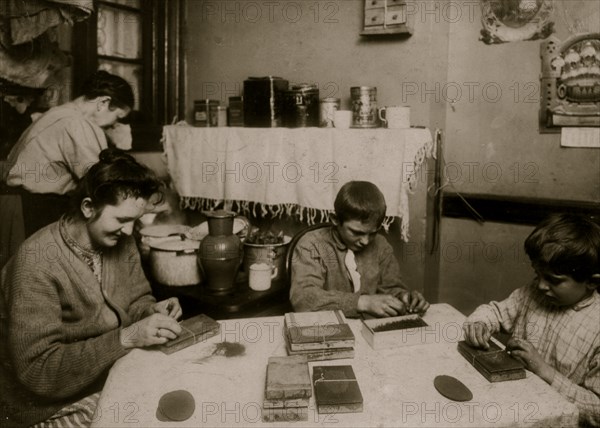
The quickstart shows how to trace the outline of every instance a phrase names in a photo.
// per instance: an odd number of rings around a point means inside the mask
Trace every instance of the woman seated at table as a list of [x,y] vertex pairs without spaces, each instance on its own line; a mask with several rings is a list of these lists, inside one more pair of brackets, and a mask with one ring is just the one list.
[[100,159],[79,182],[73,197],[71,210],[58,221],[43,228],[26,240],[2,271],[0,282],[0,371],[2,422],[12,426],[27,426],[44,422],[53,426],[72,426],[89,424],[101,389],[108,371],[115,361],[127,353],[129,349],[161,344],[179,335],[181,328],[176,320],[183,314],[176,298],[157,302],[142,271],[136,245],[131,235],[134,223],[151,205],[162,199],[161,183],[150,170],[119,150],[109,149],[101,152]]

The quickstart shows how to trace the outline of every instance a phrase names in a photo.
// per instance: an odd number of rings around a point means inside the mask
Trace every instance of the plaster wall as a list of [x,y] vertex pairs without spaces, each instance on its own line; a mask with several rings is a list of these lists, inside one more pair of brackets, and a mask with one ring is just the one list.
[[[189,0],[187,15],[187,98],[189,117],[195,99],[214,98],[226,105],[228,96],[240,95],[244,80],[250,76],[277,75],[295,83],[317,83],[322,95],[341,97],[343,108],[349,108],[350,86],[369,85],[378,87],[378,105],[411,105],[412,124],[444,129],[444,189],[468,193],[600,201],[600,149],[569,149],[560,147],[560,135],[538,133],[538,120],[540,88],[540,40],[487,45],[478,40],[481,27],[481,10],[479,0],[415,0],[413,4],[414,34],[410,37],[362,38],[363,0],[279,0],[271,1],[229,0]],[[439,295],[437,300],[450,302],[466,312],[482,301],[507,295],[529,272],[527,260],[506,258],[491,264],[484,257],[447,259],[452,246],[457,245],[466,251],[475,241],[483,248],[495,245],[507,254],[521,242],[532,228],[486,223],[482,225],[465,220],[443,219],[441,227]],[[558,39],[565,39],[577,30],[600,31],[600,2],[593,0],[554,0],[553,18]],[[419,277],[424,268],[424,205],[420,200],[413,205],[420,207],[411,226],[411,247],[394,242],[398,257],[410,272],[409,277]],[[426,170],[419,180],[422,193],[430,175]]]
[[[560,148],[560,134],[540,134],[538,128],[541,65],[540,41],[522,41],[488,46],[476,39],[480,28],[481,9],[477,7],[475,19],[464,19],[450,25],[447,70],[447,100],[456,99],[447,109],[445,154],[447,183],[461,192],[591,201],[600,201],[600,150],[589,148]],[[568,28],[577,22],[589,32],[600,32],[600,2],[592,0],[554,1],[555,36],[562,41],[572,35]]]
[[[342,108],[350,108],[350,87],[362,85],[376,86],[378,90],[378,102],[379,106],[405,104],[410,101],[405,92],[417,82],[435,82],[444,79],[447,66],[447,21],[415,18],[415,32],[411,37],[379,38],[362,38],[359,34],[362,29],[364,0],[284,0],[272,1],[226,0],[189,0],[187,22],[188,33],[187,68],[188,108],[190,115],[194,99],[215,98],[226,104],[229,96],[240,95],[244,80],[251,76],[280,76],[293,83],[313,83],[319,85],[321,98],[332,96],[341,98]],[[413,105],[411,122],[433,128],[443,125],[443,118],[438,118],[441,106],[426,102]],[[420,8],[413,13],[420,16]]]
[[[197,99],[217,99],[226,105],[230,96],[240,95],[243,88],[243,81],[251,76],[281,76],[291,83],[313,83],[319,86],[321,98],[331,96],[340,98],[343,109],[350,109],[350,87],[363,85],[376,86],[378,90],[378,106],[410,104],[409,94],[417,83],[425,81],[431,86],[445,79],[448,43],[448,22],[444,21],[434,5],[419,4],[411,10],[414,15],[414,33],[411,37],[363,38],[358,34],[362,31],[364,0],[302,0],[254,1],[234,0],[228,1],[190,0],[188,4],[187,23],[187,56],[188,120],[192,117],[193,101]],[[416,194],[410,197],[411,211],[410,242],[408,247],[400,242],[398,225],[393,226],[388,237],[403,268],[405,282],[414,288],[423,291],[425,266],[422,260],[425,249],[425,208],[427,185],[434,169],[432,164],[422,169]],[[412,104],[411,119],[413,124],[426,126],[432,130],[444,124],[445,109],[443,103],[429,102]],[[426,20],[428,10],[433,16]],[[414,263],[416,257],[420,262]]]
[[[564,148],[560,146],[560,134],[539,134],[538,127],[541,64],[540,41],[524,41],[487,46],[474,37],[481,27],[479,8],[476,19],[450,25],[447,71],[449,88],[463,88],[460,100],[447,106],[447,118],[445,126],[445,184],[448,189],[461,192],[600,202],[600,149],[582,148]],[[522,243],[534,227],[493,223],[480,224],[474,221],[443,218],[441,228],[438,291],[438,299],[451,304],[468,314],[479,304],[507,297],[512,290],[524,285],[534,276]],[[575,27],[591,32],[600,32],[600,1],[554,1],[555,36],[560,40],[568,39]],[[474,88],[472,98],[468,93],[468,84]]]

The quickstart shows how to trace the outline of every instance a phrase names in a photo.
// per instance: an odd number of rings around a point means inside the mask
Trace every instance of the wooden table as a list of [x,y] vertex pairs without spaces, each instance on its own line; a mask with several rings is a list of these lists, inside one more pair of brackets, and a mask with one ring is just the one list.
[[152,282],[153,293],[158,301],[171,297],[178,297],[185,317],[190,317],[200,313],[204,313],[217,320],[233,318],[278,315],[292,310],[289,300],[289,285],[287,279],[274,280],[269,290],[257,291],[250,289],[248,282],[248,276],[240,271],[232,292],[224,295],[214,295],[202,284],[175,287],[162,285],[156,282]]
[[[287,426],[391,427],[404,426],[463,426],[470,427],[493,426],[576,426],[578,413],[576,408],[538,377],[528,372],[526,379],[499,383],[489,383],[456,351],[456,342],[461,339],[464,316],[447,304],[434,304],[424,317],[429,326],[426,334],[434,335],[433,343],[373,351],[363,337],[360,320],[349,320],[356,337],[355,358],[310,363],[310,367],[321,364],[352,364],[364,398],[364,411],[360,413],[328,415],[318,415],[314,405],[314,397],[310,401],[308,422],[262,423],[261,414],[268,356],[286,355],[282,333],[283,317],[235,319],[223,321],[221,334],[204,342],[168,356],[158,351],[136,349],[113,365],[101,397],[93,426],[101,427],[120,426]],[[194,415],[184,423],[160,422],[156,417],[158,401],[164,393],[181,389],[189,391],[195,399],[196,406]],[[474,398],[468,402],[454,402],[440,395],[433,386],[433,379],[440,374],[455,376],[471,389]],[[234,357],[212,355],[216,344],[223,341],[238,342],[245,346],[245,355]]]

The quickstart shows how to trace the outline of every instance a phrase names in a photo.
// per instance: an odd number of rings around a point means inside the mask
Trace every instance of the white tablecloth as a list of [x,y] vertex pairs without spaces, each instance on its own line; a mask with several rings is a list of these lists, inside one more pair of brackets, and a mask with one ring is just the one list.
[[433,153],[433,139],[429,129],[397,129],[259,128],[198,128],[187,126],[165,126],[164,131],[164,144],[169,172],[185,208],[210,209],[223,202],[230,208],[242,213],[258,209],[275,217],[285,214],[297,216],[309,224],[328,220],[336,194],[343,184],[351,180],[364,180],[373,182],[382,190],[387,202],[387,225],[396,217],[403,219],[401,228],[404,241],[408,236],[408,194],[416,185],[417,173],[425,158]]
[[[348,320],[355,337],[355,358],[309,362],[309,374],[318,365],[352,365],[364,400],[364,410],[358,413],[318,414],[313,397],[309,400],[308,421],[268,423],[261,420],[264,396],[266,369],[269,357],[287,355],[283,335],[283,317],[250,318],[221,321],[221,333],[207,340],[170,355],[154,350],[135,349],[114,364],[101,395],[93,422],[93,427],[254,427],[400,427],[559,427],[577,426],[578,408],[530,371],[525,379],[493,383],[488,382],[457,350],[457,342],[462,339],[463,315],[447,304],[433,304],[424,317],[429,326],[419,333],[412,328],[398,335],[398,343],[407,343],[420,335],[426,343],[373,350],[362,335],[361,320]],[[187,390],[195,400],[195,412],[189,420],[179,423],[159,421],[156,413],[161,395],[176,390]],[[466,402],[453,401],[439,394],[433,384],[437,375],[449,375],[457,378],[473,392],[473,399]],[[225,341],[240,343],[246,348],[243,355],[229,357],[215,353],[217,344]]]

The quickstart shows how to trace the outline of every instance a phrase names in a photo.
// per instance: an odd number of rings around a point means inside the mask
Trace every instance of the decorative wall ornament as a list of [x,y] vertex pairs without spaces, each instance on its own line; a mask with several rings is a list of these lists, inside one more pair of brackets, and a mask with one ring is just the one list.
[[410,36],[413,32],[414,13],[410,12],[417,9],[413,2],[415,0],[364,0],[364,21],[363,30],[360,34],[363,36],[372,36],[402,34]]
[[600,33],[587,33],[573,36],[561,43],[557,38],[553,37],[541,44],[542,69],[541,82],[541,92],[540,127],[541,131],[552,132],[552,128],[558,131],[563,126],[575,126],[579,127],[600,126]]
[[481,0],[482,12],[482,23],[483,27],[480,38],[484,43],[489,44],[528,40],[545,39],[554,32],[554,22],[550,21],[550,16],[553,9],[552,0]]

